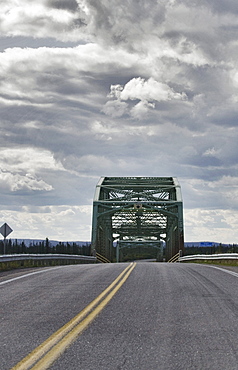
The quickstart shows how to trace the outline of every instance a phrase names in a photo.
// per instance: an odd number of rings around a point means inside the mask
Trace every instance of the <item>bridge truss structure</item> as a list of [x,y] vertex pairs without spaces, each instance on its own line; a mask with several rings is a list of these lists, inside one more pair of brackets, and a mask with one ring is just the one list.
[[158,249],[158,255],[162,258],[162,246],[165,246],[165,253],[163,257],[167,261],[178,252],[184,249],[183,214],[183,205],[180,185],[176,177],[101,177],[96,187],[95,195],[93,203],[92,234],[92,252],[97,252],[104,256],[111,261],[115,260],[120,261],[120,252],[125,247],[153,246]]

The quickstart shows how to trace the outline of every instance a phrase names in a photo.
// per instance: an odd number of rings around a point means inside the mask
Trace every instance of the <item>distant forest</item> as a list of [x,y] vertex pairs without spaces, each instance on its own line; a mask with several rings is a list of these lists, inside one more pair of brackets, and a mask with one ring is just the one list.
[[[32,242],[27,246],[24,241],[18,242],[17,238],[16,240],[6,239],[6,254],[46,254],[50,253],[55,254],[63,254],[86,255],[91,255],[91,243],[85,243],[85,245],[79,245],[74,242],[59,242],[55,245],[52,245],[47,237],[44,241]],[[203,247],[195,245],[189,246],[185,246],[184,255],[204,254],[225,253],[238,253],[238,244],[232,244],[226,245],[221,243],[217,245],[217,243],[211,246],[203,246]],[[157,254],[157,250],[149,248],[145,248],[145,250],[140,250],[139,255],[143,254],[143,258],[155,258]],[[126,260],[131,258],[136,259],[138,256],[134,253],[138,254],[138,251],[128,250],[125,254],[129,253],[129,256],[125,255]],[[2,240],[0,242],[0,254],[4,254],[4,244]]]
[[[55,254],[63,254],[86,255],[91,255],[91,244],[79,245],[76,243],[60,242],[56,245],[52,246],[48,238],[46,238],[45,241],[35,242],[30,243],[28,247],[23,241],[19,243],[17,239],[13,240],[10,239],[6,240],[6,249],[5,254],[46,254],[50,253]],[[0,254],[4,254],[4,245],[3,241],[0,241]]]
[[219,244],[215,244],[211,246],[203,246],[205,247],[197,246],[190,246],[185,247],[184,254],[185,255],[207,254],[211,254],[228,253],[238,253],[238,246],[237,244],[233,244],[225,245],[221,243]]

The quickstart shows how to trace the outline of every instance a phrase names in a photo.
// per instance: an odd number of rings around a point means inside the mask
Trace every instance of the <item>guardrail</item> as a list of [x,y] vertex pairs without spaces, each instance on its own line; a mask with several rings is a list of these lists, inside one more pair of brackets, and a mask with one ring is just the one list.
[[79,264],[80,263],[96,263],[96,257],[91,256],[77,255],[55,254],[15,254],[13,255],[0,255],[0,270],[22,267],[46,266],[51,265]]
[[191,255],[180,257],[179,256],[178,262],[197,261],[206,261],[204,260],[210,261],[214,260],[215,261],[223,260],[225,261],[234,260],[238,260],[238,253],[226,253],[224,254],[213,254],[207,255],[203,254]]

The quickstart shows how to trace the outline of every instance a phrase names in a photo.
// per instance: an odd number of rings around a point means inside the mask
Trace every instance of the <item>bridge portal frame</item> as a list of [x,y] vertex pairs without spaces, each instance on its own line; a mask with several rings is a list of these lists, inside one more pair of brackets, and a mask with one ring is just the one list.
[[134,242],[139,239],[143,244],[162,241],[165,243],[165,259],[168,260],[181,250],[184,251],[183,208],[183,204],[180,185],[176,177],[101,177],[96,187],[93,203],[92,232],[92,251],[100,253],[111,261],[115,258],[115,253],[114,242]]

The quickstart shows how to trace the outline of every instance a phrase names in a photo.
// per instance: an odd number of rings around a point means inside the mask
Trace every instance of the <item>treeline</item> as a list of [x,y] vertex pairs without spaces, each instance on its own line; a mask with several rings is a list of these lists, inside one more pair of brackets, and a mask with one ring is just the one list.
[[229,253],[238,253],[238,246],[237,244],[233,244],[225,245],[221,243],[217,245],[207,246],[208,247],[193,246],[185,247],[184,250],[184,255],[204,254],[210,254]]
[[[50,242],[47,237],[45,241],[35,242],[30,243],[27,247],[24,241],[19,243],[17,240],[12,240],[10,239],[6,240],[5,250],[5,254],[46,254],[50,253],[57,254],[64,254],[87,255],[91,254],[91,244],[79,245],[76,243],[60,242],[56,245],[52,246]],[[0,240],[0,254],[4,254],[4,242]]]

